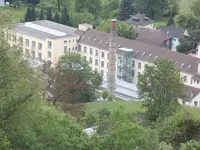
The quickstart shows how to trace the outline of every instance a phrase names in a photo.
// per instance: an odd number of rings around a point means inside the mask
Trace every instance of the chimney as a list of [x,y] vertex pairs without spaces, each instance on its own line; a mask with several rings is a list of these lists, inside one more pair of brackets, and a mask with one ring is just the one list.
[[117,21],[116,19],[112,19],[111,21],[110,30],[110,34],[109,51],[109,60],[108,71],[108,75],[107,82],[108,82],[107,86],[108,92],[112,95],[110,96],[115,97],[115,89],[116,83],[115,85],[116,71],[116,55],[117,51],[116,42],[116,27]]

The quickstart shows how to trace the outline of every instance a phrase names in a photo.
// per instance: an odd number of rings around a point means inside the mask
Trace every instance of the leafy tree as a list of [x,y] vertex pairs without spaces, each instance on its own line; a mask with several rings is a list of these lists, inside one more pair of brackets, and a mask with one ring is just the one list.
[[158,150],[173,150],[173,147],[172,146],[165,143],[166,142],[161,142],[159,145],[159,146]]
[[139,94],[141,99],[145,100],[144,102],[144,106],[148,108],[147,112],[150,118],[150,119],[155,120],[160,116],[165,116],[170,115],[178,104],[178,98],[184,98],[184,87],[182,83],[181,82],[180,71],[179,71],[174,67],[174,63],[170,60],[164,59],[158,59],[154,62],[154,66],[147,66],[144,72],[139,78],[137,86],[139,90]]
[[[177,149],[179,146],[180,148],[180,144],[184,146],[181,147],[187,147],[186,145],[195,145],[195,142],[189,142],[187,141],[194,140],[198,140],[200,131],[199,132],[200,124],[200,119],[198,115],[197,114],[198,111],[196,111],[192,108],[188,108],[187,107],[179,109],[178,109],[176,113],[173,116],[165,118],[159,118],[161,119],[161,123],[160,120],[157,124],[157,131],[160,141],[164,141],[168,143],[171,143],[172,146]],[[180,143],[185,143],[188,142],[187,144],[182,144]]]
[[53,21],[59,23],[60,21],[60,17],[58,12],[57,11],[54,17],[53,16]]
[[92,14],[87,12],[82,12],[84,13],[73,13],[72,16],[71,23],[73,27],[78,27],[78,25],[82,23],[86,23],[93,24],[95,22],[95,18]]
[[67,8],[65,7],[62,12],[61,19],[60,18],[60,23],[66,25],[70,25],[70,18]]
[[109,96],[108,97],[108,101],[113,101],[113,99],[111,95]]
[[133,14],[134,13],[133,4],[133,0],[122,0],[120,5],[119,20],[123,21],[129,18],[129,16]]
[[144,13],[149,17],[153,19],[155,18],[155,14],[158,13],[162,13],[164,9],[165,10],[166,10],[168,5],[167,4],[167,0],[161,0],[163,1],[159,0],[135,0],[134,5],[137,11],[137,12]]
[[44,11],[41,9],[39,18],[40,20],[44,20]]
[[47,18],[45,19],[52,21],[52,13],[51,8],[48,8],[47,15],[46,16]]
[[102,94],[102,97],[105,101],[107,99],[108,95],[108,94],[107,90],[104,90]]
[[200,149],[200,142],[199,141],[195,141],[191,140],[191,141],[186,142],[188,143],[181,144],[180,150],[196,150]]
[[5,131],[4,133],[2,129],[0,129],[0,149],[3,150],[11,150],[11,144],[9,140],[8,141],[6,134],[5,136]]
[[35,7],[32,7],[31,12],[30,11],[31,19],[30,17],[31,20],[29,21],[35,21],[36,20],[36,16]]
[[[129,23],[121,22],[121,21],[117,23],[117,34],[122,37],[132,39],[136,39],[136,33],[132,25],[127,24]],[[106,20],[108,21],[101,21],[98,27],[96,28],[105,32],[110,32],[110,20]]]

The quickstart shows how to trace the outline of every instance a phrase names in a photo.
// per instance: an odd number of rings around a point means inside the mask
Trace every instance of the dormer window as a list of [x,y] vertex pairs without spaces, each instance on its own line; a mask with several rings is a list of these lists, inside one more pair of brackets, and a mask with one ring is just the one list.
[[179,62],[177,61],[174,63],[177,64]]
[[151,55],[153,54],[149,54],[149,57],[153,56]]
[[143,52],[142,56],[144,56],[146,52]]
[[186,64],[184,63],[182,63],[181,66],[182,67]]

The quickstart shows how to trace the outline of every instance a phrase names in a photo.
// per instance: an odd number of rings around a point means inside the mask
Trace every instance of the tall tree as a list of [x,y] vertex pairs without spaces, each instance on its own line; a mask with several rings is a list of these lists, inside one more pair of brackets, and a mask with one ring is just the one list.
[[53,18],[53,21],[59,23],[60,23],[60,17],[58,12],[56,12]]
[[152,120],[156,120],[158,117],[167,115],[171,114],[174,110],[174,109],[178,104],[178,99],[180,98],[184,98],[184,91],[185,93],[184,87],[181,81],[180,72],[174,67],[174,63],[172,61],[165,59],[159,59],[155,61],[153,66],[147,66],[144,72],[139,78],[137,86],[139,90],[139,94],[142,100],[143,98],[144,102],[144,106],[148,108],[148,114]]
[[31,21],[35,21],[36,20],[36,16],[35,7],[32,7],[30,14],[31,16]]
[[129,16],[133,14],[134,11],[133,6],[133,0],[122,0],[120,5],[119,20],[123,21],[129,18]]
[[68,11],[66,7],[63,8],[65,9],[63,9],[60,21],[60,23],[66,25],[70,25],[70,17]]
[[44,20],[44,11],[41,9],[39,18],[40,20]]
[[32,8],[28,7],[25,14],[24,19],[25,22],[31,21],[31,9]]
[[46,19],[52,21],[52,13],[51,8],[48,8],[47,15],[46,14]]

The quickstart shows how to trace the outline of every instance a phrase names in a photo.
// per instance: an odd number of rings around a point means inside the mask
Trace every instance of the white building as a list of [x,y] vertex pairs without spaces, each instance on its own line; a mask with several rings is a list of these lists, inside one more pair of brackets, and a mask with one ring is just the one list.
[[5,5],[5,0],[0,0],[0,7],[4,7]]
[[[69,52],[77,52],[83,56],[89,63],[92,69],[98,71],[104,78],[103,87],[107,87],[107,79],[109,59],[109,48],[110,34],[93,29],[91,25],[85,24],[79,25],[79,29],[77,29],[62,25],[45,20],[41,21],[36,21],[29,23],[23,23],[17,24],[16,29],[17,34],[12,36],[10,40],[11,44],[22,43],[24,53],[29,53],[34,57],[54,63],[56,63],[59,57]],[[138,76],[144,72],[146,65],[151,65],[154,60],[160,58],[168,58],[174,61],[175,66],[181,71],[181,75],[184,83],[188,89],[187,100],[191,106],[200,106],[200,59],[180,53],[174,52],[164,48],[154,46],[120,37],[116,37],[117,50],[116,71],[116,88],[115,90],[116,96],[128,100],[138,100],[137,86]],[[127,66],[128,70],[124,68],[123,66]]]

